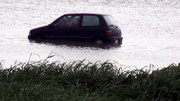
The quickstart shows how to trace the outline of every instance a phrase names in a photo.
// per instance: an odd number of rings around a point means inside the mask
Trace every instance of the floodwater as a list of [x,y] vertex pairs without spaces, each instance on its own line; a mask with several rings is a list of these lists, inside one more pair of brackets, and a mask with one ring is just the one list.
[[[108,4],[100,2],[87,2],[78,3],[75,7],[73,2],[68,2],[58,3],[60,2],[55,0],[53,1],[47,0],[43,3],[42,1],[37,3],[38,2],[32,1],[21,0],[16,2],[0,1],[0,57],[0,62],[7,68],[11,65],[13,65],[17,62],[39,61],[45,59],[50,55],[54,56],[48,59],[49,61],[68,62],[83,60],[94,62],[100,62],[109,61],[116,62],[117,64],[132,68],[141,68],[147,66],[154,65],[156,69],[156,67],[162,67],[170,65],[172,63],[176,63],[176,64],[180,62],[180,7],[168,7],[147,6],[147,5],[139,7],[134,6],[125,6],[126,4],[119,5],[113,4]],[[30,29],[48,24],[64,13],[71,13],[74,12],[82,12],[103,13],[107,13],[112,15],[116,20],[122,30],[123,36],[124,37],[123,44],[120,46],[103,44],[101,45],[97,45],[93,43],[82,42],[66,41],[46,41],[42,42],[30,41],[27,38]],[[92,6],[91,10],[85,8]],[[83,9],[78,8],[80,5]],[[64,7],[68,5],[68,9]],[[120,5],[121,9],[117,9]],[[96,4],[96,7],[91,5]],[[113,12],[109,12],[110,9]],[[61,12],[58,15],[57,12]],[[54,12],[52,11],[57,10]]]

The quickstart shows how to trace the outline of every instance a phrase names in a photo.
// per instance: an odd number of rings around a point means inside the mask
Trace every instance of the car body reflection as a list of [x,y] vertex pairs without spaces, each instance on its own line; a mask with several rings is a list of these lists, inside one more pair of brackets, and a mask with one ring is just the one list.
[[113,43],[100,43],[102,42],[98,43],[88,41],[84,41],[80,40],[82,41],[79,41],[75,40],[77,41],[67,40],[63,40],[47,39],[39,39],[37,40],[28,40],[32,43],[45,44],[59,46],[64,45],[70,47],[78,47],[85,48],[100,49],[98,48],[102,49],[106,49],[117,48],[121,47],[121,44]]

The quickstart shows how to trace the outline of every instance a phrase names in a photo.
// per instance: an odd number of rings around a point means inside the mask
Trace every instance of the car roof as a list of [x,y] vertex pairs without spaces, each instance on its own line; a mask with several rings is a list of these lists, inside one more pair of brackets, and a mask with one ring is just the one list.
[[68,14],[63,14],[66,15],[89,15],[102,16],[107,16],[109,14],[102,14],[90,13],[70,13]]

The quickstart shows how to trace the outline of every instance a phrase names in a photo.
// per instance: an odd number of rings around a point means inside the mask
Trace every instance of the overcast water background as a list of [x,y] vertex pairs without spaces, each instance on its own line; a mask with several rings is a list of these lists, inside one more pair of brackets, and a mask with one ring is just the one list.
[[[0,0],[0,61],[7,69],[10,65],[14,65],[15,62],[27,62],[31,56],[31,61],[36,61],[41,60],[47,58],[50,54],[55,56],[49,59],[49,61],[68,62],[76,61],[85,59],[87,61],[94,62],[98,61],[103,62],[108,60],[112,61],[116,61],[118,64],[133,68],[141,68],[152,64],[156,67],[162,67],[170,65],[172,63],[176,63],[176,64],[180,62],[180,0]],[[96,13],[109,14],[113,16],[117,22],[122,31],[124,40],[121,47],[98,47],[92,46],[87,43],[83,43],[65,42],[56,44],[50,43],[44,43],[30,42],[27,38],[30,29],[46,25],[50,23],[60,16],[66,13]]]

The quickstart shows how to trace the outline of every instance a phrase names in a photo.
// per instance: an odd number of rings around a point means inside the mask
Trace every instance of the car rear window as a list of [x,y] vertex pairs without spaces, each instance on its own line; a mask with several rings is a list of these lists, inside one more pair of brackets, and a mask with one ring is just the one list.
[[83,18],[82,22],[82,26],[86,27],[93,26],[99,26],[100,24],[99,17],[98,16],[90,15],[84,15]]
[[108,25],[117,25],[115,21],[112,16],[108,15],[104,15],[106,16],[103,16],[106,21]]

